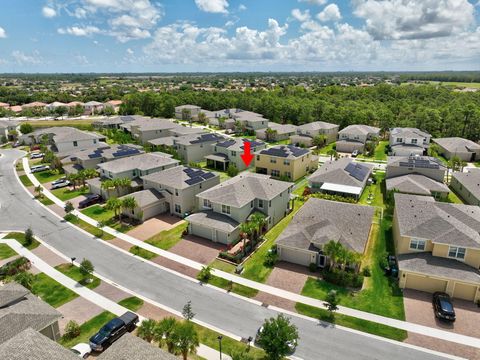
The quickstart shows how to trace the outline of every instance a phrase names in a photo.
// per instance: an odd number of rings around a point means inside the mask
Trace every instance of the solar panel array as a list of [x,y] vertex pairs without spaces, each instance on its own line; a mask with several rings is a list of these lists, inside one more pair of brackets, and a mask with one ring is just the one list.
[[211,178],[216,177],[214,176],[216,175],[211,172],[206,172],[200,169],[190,168],[191,167],[186,167],[183,171],[187,174],[188,178],[185,182],[185,183],[189,185],[193,185],[202,182]]
[[225,147],[227,148],[235,144],[237,142],[234,140],[226,140],[228,141],[220,142],[216,145],[218,146],[223,147]]
[[190,141],[191,144],[203,143],[205,142],[216,141],[222,139],[223,139],[223,137],[215,133],[208,133],[206,134],[202,134],[198,136],[195,140]]
[[417,157],[409,157],[408,161],[401,161],[400,160],[399,165],[403,167],[423,168],[434,169],[438,169],[440,168],[440,164],[436,162],[429,159]]
[[[123,144],[118,146],[117,151],[113,153],[112,154],[113,157],[123,157],[127,156],[136,155],[140,153],[140,150],[129,146],[127,145],[123,145]],[[110,149],[108,148],[101,148],[94,150],[93,153],[89,154],[88,157],[92,159],[102,157],[104,151]]]
[[345,171],[347,171],[351,176],[360,181],[363,181],[368,174],[370,169],[364,165],[358,164],[351,162],[345,167]]
[[262,151],[261,153],[264,154],[279,157],[286,157],[290,154],[296,157],[299,157],[308,153],[309,151],[310,150],[300,148],[292,145],[286,145],[288,146],[283,145],[283,146],[269,148]]

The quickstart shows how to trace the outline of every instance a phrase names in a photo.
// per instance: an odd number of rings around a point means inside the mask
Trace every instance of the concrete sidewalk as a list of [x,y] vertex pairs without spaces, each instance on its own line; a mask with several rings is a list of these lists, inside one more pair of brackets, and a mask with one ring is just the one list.
[[[478,348],[480,348],[480,339],[464,335],[390,318],[370,313],[341,306],[339,306],[338,313],[381,324],[419,334]],[[323,301],[301,295],[274,287],[219,270],[213,269],[212,274],[233,282],[295,302],[299,302],[311,306],[319,308],[326,309]],[[104,231],[129,243],[171,260],[198,270],[202,269],[204,265],[189,259],[161,249],[127,235],[109,227],[105,227]],[[41,185],[34,175],[30,173],[29,168],[28,159],[23,158],[23,164],[27,175],[35,186]],[[98,222],[75,209],[72,213],[93,226],[97,226]],[[44,188],[44,195],[63,208],[66,204],[58,199],[48,190]],[[166,270],[179,276],[185,277],[185,275],[176,272],[170,269],[164,268]]]

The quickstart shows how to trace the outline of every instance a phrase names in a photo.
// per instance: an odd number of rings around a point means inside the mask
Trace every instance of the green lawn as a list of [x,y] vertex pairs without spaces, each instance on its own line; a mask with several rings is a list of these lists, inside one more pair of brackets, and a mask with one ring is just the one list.
[[56,126],[66,126],[78,128],[82,130],[92,130],[92,125],[93,119],[86,119],[84,120],[50,120],[34,121],[28,122],[35,128],[40,128]]
[[480,162],[477,162],[473,164],[477,167],[480,167]]
[[11,247],[6,244],[2,244],[4,243],[0,244],[0,260],[6,259],[11,257],[17,254]]
[[329,150],[333,149],[335,144],[337,143],[333,142],[315,151],[315,153],[316,153],[320,155],[328,155]]
[[385,152],[385,150],[389,143],[389,141],[379,141],[375,149],[373,157],[369,157],[365,156],[362,154],[359,155],[358,158],[363,159],[385,160],[387,160],[387,155]]
[[157,247],[164,250],[168,250],[176,244],[182,239],[182,235],[184,231],[188,228],[188,224],[189,223],[185,222],[171,229],[163,231],[155,235],[149,239],[145,241],[147,243]]
[[22,245],[27,248],[27,249],[32,250],[39,246],[40,244],[37,240],[33,239],[32,243],[30,245],[26,246],[25,234],[23,233],[17,232],[13,232],[8,234],[4,237],[7,239],[12,239],[16,240]]
[[40,183],[44,183],[51,182],[65,176],[65,174],[61,173],[56,170],[48,170],[40,172],[34,173],[34,175]]
[[63,338],[60,340],[60,344],[67,348],[70,348],[75,345],[79,343],[88,343],[90,337],[94,335],[104,325],[117,316],[107,311],[105,311],[87,321],[80,326],[80,335],[74,339],[68,340]]
[[[334,313],[334,321],[336,325],[344,326],[361,331],[380,336],[398,341],[404,341],[407,337],[407,332],[393,327],[345,315]],[[297,303],[295,307],[297,311],[301,314],[329,322],[332,320],[328,311],[303,304]]]
[[135,228],[135,226],[125,223],[121,223],[114,218],[114,212],[111,210],[107,210],[104,206],[98,205],[94,205],[90,207],[81,211],[84,214],[98,221],[105,221],[106,225],[120,232],[125,233]]
[[269,143],[267,144],[271,146],[280,145],[286,145],[290,144],[290,139],[283,139],[285,140],[281,140],[270,142],[266,142]]
[[41,203],[46,206],[53,205],[54,203],[54,202],[45,196],[41,196],[43,197],[36,197],[37,200]]
[[457,204],[464,204],[464,203],[460,196],[457,195],[451,187],[450,190],[450,191],[446,200],[446,202]]
[[111,240],[115,237],[113,235],[109,234],[102,230],[82,220],[77,217],[70,214],[69,214],[64,217],[64,219],[86,231],[95,236],[104,240]]
[[[382,190],[382,183],[385,178],[385,173],[378,172],[373,176],[377,179],[375,184],[367,185],[364,190],[359,200],[359,204],[366,205],[376,206],[380,207],[384,207],[384,200]],[[374,195],[372,200],[367,200],[370,193]],[[367,202],[370,201],[370,203]]]
[[93,289],[99,286],[101,282],[101,280],[91,274],[89,277],[93,281],[89,282],[86,281],[80,271],[79,267],[68,264],[62,264],[55,267],[60,272],[76,281],[80,284],[90,289]]
[[43,273],[35,275],[34,283],[32,289],[32,293],[40,297],[44,301],[51,305],[52,307],[56,308],[78,297],[76,293],[62,285]]
[[83,187],[77,187],[76,190],[71,190],[68,188],[64,188],[56,189],[51,191],[56,197],[63,201],[71,200],[72,199],[81,195],[87,194],[89,192],[89,188],[87,186]]
[[247,297],[252,298],[258,294],[258,290],[242,285],[234,283],[231,287],[229,281],[223,278],[212,275],[208,283],[217,287],[221,288],[225,290],[229,290],[234,293]]
[[293,217],[303,204],[299,199],[295,199],[295,206],[294,210],[271,229],[269,230],[265,236],[266,240],[257,251],[244,263],[244,271],[242,272],[242,276],[251,280],[261,282],[265,282],[273,269],[264,265],[264,260],[268,251],[274,244],[276,239],[287,226]]
[[212,267],[219,270],[230,273],[234,273],[236,266],[234,265],[218,259],[216,259],[209,265]]
[[34,186],[33,185],[33,184],[30,180],[26,174],[22,175],[20,175],[19,178],[22,184],[26,187]]
[[154,253],[144,249],[137,246],[134,246],[129,249],[130,254],[131,253],[134,254],[143,258],[147,260],[150,260],[158,256],[158,255]]
[[134,312],[141,308],[143,306],[144,302],[143,300],[137,297],[133,296],[134,297],[129,297],[124,299],[117,303],[120,305]]

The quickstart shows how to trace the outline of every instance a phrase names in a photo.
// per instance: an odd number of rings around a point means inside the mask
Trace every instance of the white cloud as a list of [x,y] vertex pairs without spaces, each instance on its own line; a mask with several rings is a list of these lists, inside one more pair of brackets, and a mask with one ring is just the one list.
[[246,5],[242,4],[241,3],[238,7],[238,11],[243,11],[247,10],[247,9]]
[[341,19],[342,17],[339,9],[337,5],[335,4],[330,4],[325,7],[323,11],[318,14],[317,13],[317,17],[320,21],[324,22],[333,21],[337,21]]
[[41,63],[41,59],[40,55],[38,51],[35,51],[30,55],[18,50],[14,50],[11,54],[12,57],[16,63],[21,65],[32,64],[37,64]]
[[74,55],[74,60],[77,65],[84,66],[90,65],[90,62],[86,56],[82,55],[76,55],[75,57]]
[[0,29],[0,39],[2,38],[6,38],[7,36],[6,32],[1,26]]
[[57,14],[56,10],[50,7],[46,6],[45,5],[42,9],[42,13],[44,17],[48,18],[52,18],[56,16]]
[[309,10],[305,10],[303,13],[300,9],[296,8],[291,11],[291,15],[294,16],[292,17],[298,21],[303,22],[310,20],[310,15]]
[[128,47],[126,51],[129,55],[133,55],[134,53],[135,52],[131,49],[129,48]]
[[205,12],[214,13],[228,13],[227,9],[229,5],[227,0],[195,0],[195,3],[200,10]]
[[91,35],[100,33],[101,31],[98,27],[92,26],[83,26],[85,27],[77,26],[71,26],[73,27],[61,28],[57,30],[59,34],[66,34],[76,36],[91,36]]
[[326,4],[328,0],[297,0],[300,2],[304,2],[308,3],[312,5],[315,5],[320,6]]
[[376,39],[380,40],[387,39],[424,39],[448,36],[460,33],[470,27],[474,22],[474,6],[467,0],[392,0],[388,1],[370,0],[353,0],[354,15],[365,19],[367,31]]

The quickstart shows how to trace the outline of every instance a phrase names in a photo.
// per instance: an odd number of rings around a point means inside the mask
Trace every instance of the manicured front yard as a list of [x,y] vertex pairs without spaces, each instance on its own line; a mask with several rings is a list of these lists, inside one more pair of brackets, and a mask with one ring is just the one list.
[[109,234],[102,230],[82,220],[77,217],[70,214],[69,214],[64,217],[64,218],[67,222],[68,221],[84,230],[93,235],[104,240],[110,240],[114,238],[114,236],[110,234]]
[[33,184],[30,180],[26,174],[22,175],[20,175],[19,178],[22,184],[26,187],[34,186],[33,185]]
[[4,243],[0,244],[0,260],[9,258],[17,254],[11,247],[6,244],[2,244]]
[[34,283],[32,289],[32,293],[40,297],[44,301],[51,305],[52,307],[56,308],[78,297],[76,293],[62,285],[43,273],[35,275]]
[[78,187],[74,190],[67,188],[69,187],[65,188],[56,189],[51,191],[56,197],[63,201],[67,201],[79,196],[82,195],[89,193],[89,189],[86,185],[86,187]]
[[387,160],[387,155],[385,151],[389,143],[389,141],[379,141],[375,149],[373,157],[360,154],[358,157],[362,159],[377,160]]
[[81,273],[79,267],[68,264],[62,264],[55,267],[58,271],[78,282],[80,284],[90,289],[93,289],[100,285],[101,280],[94,276],[90,274],[89,278],[93,280],[91,282],[87,282],[83,275]]
[[17,232],[13,232],[8,234],[5,236],[5,239],[12,239],[16,240],[22,245],[27,248],[27,249],[32,250],[39,246],[40,244],[37,240],[33,239],[31,244],[27,246],[26,243],[25,234],[23,233]]
[[60,344],[67,348],[70,348],[75,345],[79,343],[89,343],[89,338],[93,335],[100,330],[101,327],[117,316],[107,311],[105,311],[87,321],[80,326],[80,335],[73,339],[68,340],[63,338],[60,340]]
[[105,209],[105,207],[100,205],[94,205],[90,207],[81,211],[85,215],[90,217],[97,221],[101,221],[106,223],[106,225],[120,232],[125,233],[133,229],[135,226],[122,222],[121,223],[116,219],[113,211]]
[[60,178],[65,176],[65,174],[58,172],[60,171],[54,170],[48,170],[40,172],[34,173],[34,175],[41,184],[54,181]]
[[134,297],[129,297],[118,302],[119,305],[124,307],[134,312],[141,308],[143,306],[144,302],[143,300],[137,297],[133,296]]
[[150,260],[158,256],[158,255],[154,253],[144,249],[137,246],[134,246],[129,249],[130,254],[131,253],[134,254],[143,258],[147,260]]
[[182,238],[182,234],[188,228],[188,223],[185,222],[171,229],[163,231],[155,235],[149,239],[145,241],[147,243],[157,247],[164,250],[168,250],[179,242]]

